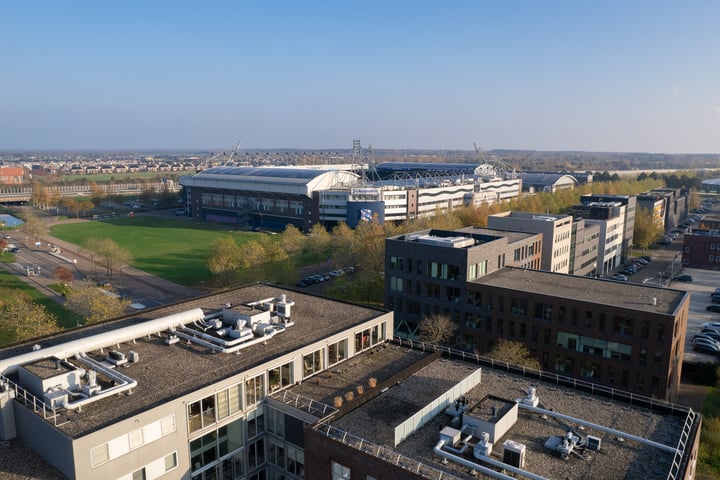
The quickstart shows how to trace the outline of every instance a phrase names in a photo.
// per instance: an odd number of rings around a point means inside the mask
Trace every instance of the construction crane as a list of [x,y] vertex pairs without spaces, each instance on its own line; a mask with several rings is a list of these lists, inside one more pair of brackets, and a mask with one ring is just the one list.
[[231,165],[233,158],[237,156],[239,152],[240,148],[240,141],[238,140],[234,146],[231,151],[224,151],[217,153],[212,154],[208,159],[207,157],[204,163],[206,168],[218,164],[223,166],[227,166]]
[[494,155],[488,155],[473,141],[473,146],[480,159],[480,163],[489,165],[493,167],[498,175],[504,178],[517,178],[516,169]]

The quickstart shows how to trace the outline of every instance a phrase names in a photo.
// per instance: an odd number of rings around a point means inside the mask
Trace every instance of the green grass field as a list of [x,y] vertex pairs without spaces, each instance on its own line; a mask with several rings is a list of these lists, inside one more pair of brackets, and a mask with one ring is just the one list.
[[232,236],[238,244],[245,243],[260,234],[248,232],[230,231],[227,226],[205,223],[199,223],[146,216],[137,216],[133,218],[119,218],[106,221],[97,221],[56,225],[51,228],[51,235],[71,243],[82,246],[87,238],[109,238],[132,253],[134,260],[132,266],[171,281],[188,286],[197,286],[211,280],[212,276],[207,266],[209,248],[215,239],[226,236]]

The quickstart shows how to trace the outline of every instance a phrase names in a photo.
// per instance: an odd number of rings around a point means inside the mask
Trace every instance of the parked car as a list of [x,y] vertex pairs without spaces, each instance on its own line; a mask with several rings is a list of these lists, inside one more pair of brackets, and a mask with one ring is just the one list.
[[715,313],[720,313],[720,305],[708,305],[706,308],[707,311]]
[[716,354],[720,354],[720,343],[711,339],[703,338],[694,338],[692,341],[693,349],[700,352]]
[[712,329],[704,329],[697,335],[706,336],[716,341],[720,341],[720,331]]
[[709,328],[720,329],[720,322],[705,322],[702,324],[702,328]]
[[627,276],[622,274],[616,274],[611,277],[614,280],[626,282],[629,280]]
[[718,338],[715,338],[716,335],[711,333],[701,333],[693,336],[691,342],[695,342],[699,339],[703,339],[712,341],[716,343],[720,346],[720,343],[718,343]]
[[674,278],[675,281],[687,282],[691,282],[693,281],[692,276],[688,275],[679,275]]

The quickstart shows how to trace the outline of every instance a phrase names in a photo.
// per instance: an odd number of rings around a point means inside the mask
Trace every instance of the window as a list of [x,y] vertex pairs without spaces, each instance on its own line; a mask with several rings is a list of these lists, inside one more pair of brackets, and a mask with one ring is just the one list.
[[269,394],[293,385],[292,370],[292,362],[279,366],[268,371],[268,386]]
[[283,469],[285,469],[285,449],[283,443],[272,438],[267,438],[268,447],[267,458],[268,462],[274,464]]
[[446,300],[449,302],[454,303],[458,303],[460,302],[461,290],[460,288],[452,287],[446,287]]
[[284,420],[285,416],[283,412],[276,410],[272,408],[266,407],[265,417],[267,417],[266,422],[266,431],[282,438],[284,438],[285,429],[284,424]]
[[319,350],[303,356],[303,378],[306,378],[324,369],[323,350]]
[[468,273],[468,279],[470,280],[478,278],[477,269],[478,265],[476,264],[472,264],[469,266]]
[[524,316],[527,312],[527,302],[525,299],[521,299],[513,297],[511,300],[511,313],[515,315]]
[[351,470],[347,467],[334,461],[331,461],[331,480],[349,480],[351,477]]
[[264,433],[264,416],[262,410],[257,410],[250,414],[247,423],[248,435],[248,439],[252,439],[252,438]]
[[218,456],[217,449],[217,431],[213,431],[190,442],[191,466],[192,470],[196,471],[217,460]]
[[211,395],[188,405],[188,421],[189,429],[191,432],[199,430],[213,424],[216,420],[215,413],[215,395]]
[[613,318],[613,332],[621,335],[632,336],[633,334],[633,319],[625,317],[617,317],[617,316]]
[[304,476],[304,454],[303,450],[296,448],[291,445],[287,445],[287,464],[286,468],[289,473],[302,477]]
[[264,442],[262,438],[255,442],[250,445],[248,449],[248,468],[252,470],[263,464],[265,460],[264,453]]
[[176,432],[175,415],[173,414],[148,424],[143,427],[117,437],[102,445],[97,446],[91,449],[91,465],[94,467],[106,462],[122,456],[133,450],[143,446],[170,434]]
[[176,427],[175,422],[175,414],[166,417],[161,420],[161,437],[169,434],[175,432]]
[[93,467],[109,461],[109,456],[108,445],[106,442],[105,444],[95,447],[91,449],[91,463]]
[[366,329],[361,332],[357,332],[355,335],[355,352],[359,352],[371,347],[370,338],[370,329]]
[[328,345],[328,364],[331,366],[340,362],[347,359],[347,344],[348,340],[345,339],[333,344]]
[[132,480],[146,480],[146,474],[145,469],[144,467],[139,470],[135,471],[132,475]]
[[403,292],[403,279],[398,277],[392,276],[390,278],[390,290],[393,291],[399,292]]
[[131,432],[130,432],[128,436],[129,440],[129,446],[130,450],[132,450],[141,447],[143,444],[143,433],[142,429],[137,429]]
[[263,373],[252,378],[247,379],[245,383],[246,406],[249,407],[259,402],[263,397],[264,386],[263,377]]
[[177,452],[173,452],[172,454],[166,456],[164,459],[165,472],[167,472],[177,467]]
[[[190,442],[191,468],[193,472],[200,470],[210,466],[220,458],[229,454],[241,448],[243,444],[243,431],[244,419],[239,419],[216,430],[214,430]],[[166,470],[174,468],[177,464],[177,458],[175,453],[164,458],[164,462]]]
[[390,267],[391,269],[395,269],[402,270],[403,268],[403,257],[394,256],[390,256]]
[[440,285],[432,283],[428,283],[427,285],[426,283],[426,293],[427,297],[434,298],[439,298],[441,290]]

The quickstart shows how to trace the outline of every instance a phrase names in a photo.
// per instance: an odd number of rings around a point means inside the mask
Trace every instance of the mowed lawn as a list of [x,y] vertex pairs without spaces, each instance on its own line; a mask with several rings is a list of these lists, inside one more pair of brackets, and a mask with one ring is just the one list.
[[177,283],[189,286],[197,286],[210,280],[212,275],[207,266],[210,245],[218,238],[232,236],[238,244],[245,243],[261,234],[249,232],[229,231],[226,226],[177,220],[146,216],[137,216],[133,218],[120,218],[104,221],[93,221],[55,225],[51,229],[51,234],[60,239],[83,247],[88,238],[109,238],[132,253],[134,267]]

